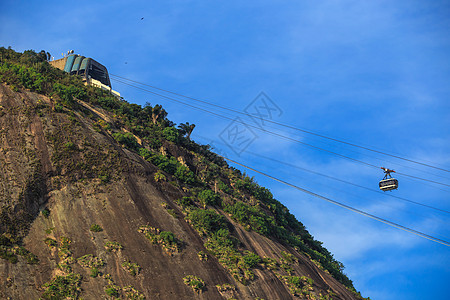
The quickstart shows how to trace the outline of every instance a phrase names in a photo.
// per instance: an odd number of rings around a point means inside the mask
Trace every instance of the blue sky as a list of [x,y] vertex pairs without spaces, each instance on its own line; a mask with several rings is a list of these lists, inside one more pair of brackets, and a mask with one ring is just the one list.
[[[2,0],[0,4],[0,38],[2,46],[10,46],[17,51],[46,49],[57,59],[68,50],[93,58],[106,66],[111,73],[243,111],[263,92],[278,106],[282,112],[272,116],[273,120],[384,151],[450,169],[450,1],[230,1],[213,3],[209,1],[19,1]],[[262,185],[270,188],[275,196],[346,266],[345,270],[363,296],[375,299],[445,299],[450,293],[450,248],[407,233],[317,199],[248,171]],[[241,154],[222,143],[231,141],[219,138],[231,122],[112,81],[113,87],[129,102],[163,104],[173,121],[196,123],[193,138],[202,143],[211,143],[221,153],[302,187],[365,211],[445,240],[450,241],[450,215],[442,213],[276,163],[254,155],[259,154],[375,189],[383,175],[381,171],[253,129],[255,138]],[[449,173],[354,148],[266,123],[265,129],[378,166],[386,166],[402,173],[450,184]],[[450,188],[399,176],[400,188],[391,195],[450,210]],[[240,116],[246,122],[252,122],[248,117]],[[227,113],[232,119],[238,115]]]

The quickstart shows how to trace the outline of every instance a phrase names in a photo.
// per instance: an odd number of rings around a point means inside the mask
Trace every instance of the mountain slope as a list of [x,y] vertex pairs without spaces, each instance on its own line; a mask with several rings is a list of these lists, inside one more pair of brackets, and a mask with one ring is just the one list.
[[269,191],[227,164],[207,148],[191,141],[166,118],[167,114],[159,105],[142,107],[116,99],[93,87],[84,87],[79,80],[50,67],[34,52],[21,54],[2,48],[2,61],[0,67],[0,194],[1,208],[0,297],[15,299],[63,299],[67,297],[90,299],[117,297],[125,299],[288,299],[293,298],[316,299],[361,299],[360,295],[354,291],[351,282],[342,272],[342,267],[272,195]]

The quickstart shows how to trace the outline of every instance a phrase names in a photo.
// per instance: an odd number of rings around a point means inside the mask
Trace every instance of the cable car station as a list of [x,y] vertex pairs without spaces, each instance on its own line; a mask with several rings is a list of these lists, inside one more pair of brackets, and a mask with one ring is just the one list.
[[90,85],[95,86],[108,91],[113,95],[120,98],[120,93],[116,91],[112,90],[111,84],[107,68],[98,62],[91,58],[86,57],[75,54],[73,50],[71,50],[62,58],[57,60],[49,61],[51,65],[68,73],[71,75],[77,75],[81,76],[84,83]]

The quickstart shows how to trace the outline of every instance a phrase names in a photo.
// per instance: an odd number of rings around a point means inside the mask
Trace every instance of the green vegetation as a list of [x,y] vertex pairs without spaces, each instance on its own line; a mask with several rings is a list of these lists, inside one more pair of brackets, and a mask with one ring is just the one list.
[[231,194],[232,190],[229,186],[222,181],[220,180],[218,180],[217,183],[216,183],[219,190],[222,191],[227,194]]
[[179,132],[176,128],[172,127],[167,127],[163,129],[162,134],[163,138],[170,142],[177,143],[179,138]]
[[69,238],[65,237],[60,237],[60,249],[66,249],[68,250],[70,246],[71,242],[71,240]]
[[211,190],[209,189],[204,189],[206,190],[203,190],[198,194],[198,198],[201,204],[205,209],[207,205],[213,205],[213,206],[219,203],[220,197]]
[[3,246],[1,246],[0,249],[0,258],[4,259],[14,264],[18,262],[18,260],[17,255],[11,250],[13,249]]
[[138,290],[131,286],[126,286],[122,288],[114,283],[110,274],[106,274],[102,277],[106,280],[107,284],[105,288],[105,293],[110,297],[118,298],[122,298],[130,300],[144,300],[145,296],[140,292]]
[[232,291],[236,290],[235,289],[235,287],[233,285],[229,284],[223,284],[221,285],[216,285],[216,289],[217,288],[219,292]]
[[196,125],[194,124],[189,124],[189,122],[184,123],[183,125],[183,123],[179,125],[180,133],[180,135],[186,135],[186,137],[189,141],[190,140],[190,136],[192,133]]
[[242,261],[243,265],[250,269],[253,268],[257,267],[262,261],[261,257],[260,257],[254,253],[249,251],[244,251],[244,257],[243,255]]
[[45,230],[46,235],[47,234],[51,234],[55,228],[56,227],[52,227]]
[[79,123],[74,111],[78,111],[86,116],[88,112],[79,105],[77,99],[87,101],[93,104],[100,103],[106,106],[119,101],[105,91],[89,86],[85,86],[79,77],[72,76],[50,66],[43,56],[30,50],[22,54],[0,47],[0,81],[16,87],[25,88],[48,96],[52,100],[50,105],[40,101],[37,106],[29,108],[30,113],[36,113],[41,116],[49,116],[51,121],[56,113],[65,113],[72,122],[68,123],[64,119],[60,119],[60,124],[55,128],[56,132],[50,132],[46,138],[54,149],[52,159],[57,174],[65,174],[71,182],[85,178],[99,178],[104,182],[108,182],[108,172],[114,170],[110,177],[115,178],[120,170],[117,166],[121,163],[106,149],[99,149],[93,145],[77,146],[76,139],[78,132],[75,128]]
[[281,251],[282,260],[288,263],[297,263],[298,261],[298,260],[293,254],[283,251]]
[[41,211],[42,215],[46,218],[48,218],[50,214],[50,210],[47,208],[46,208]]
[[261,234],[266,235],[270,235],[273,231],[275,226],[275,220],[271,217],[266,215],[259,207],[255,207],[244,203],[245,202],[236,202],[235,204],[226,206],[224,211],[230,214],[234,220],[245,226],[244,227],[248,230],[253,230]]
[[219,214],[214,210],[210,209],[206,210],[202,209],[192,209],[189,213],[186,218],[199,233],[207,238],[207,239],[204,245],[209,252],[218,258],[219,262],[232,274],[234,278],[244,284],[247,284],[249,280],[254,280],[254,273],[250,270],[256,267],[261,260],[256,254],[248,251],[241,252],[238,248],[239,240],[232,236],[228,228],[229,225],[225,217]]
[[64,276],[57,276],[49,282],[43,285],[45,290],[41,297],[43,299],[47,299],[51,300],[56,299],[78,299],[81,290],[80,286],[82,277],[81,274],[71,273]]
[[183,280],[185,284],[191,287],[194,291],[195,292],[199,293],[203,290],[205,286],[205,282],[200,278],[196,276],[192,275],[189,275],[185,277],[184,276]]
[[228,223],[225,217],[217,213],[215,210],[211,209],[206,210],[200,209],[194,209],[188,213],[187,219],[198,232],[202,235],[206,236],[216,232],[221,229],[228,229]]
[[78,150],[77,146],[72,142],[68,142],[64,144],[64,146],[67,150],[72,151]]
[[198,258],[202,261],[207,261],[208,259],[208,255],[202,251],[199,251],[197,255],[198,255]]
[[300,276],[283,276],[284,281],[288,287],[290,291],[294,296],[298,296],[302,295],[306,296],[310,295],[313,289],[312,284],[313,286],[313,281],[311,278],[304,276],[298,277]]
[[46,238],[44,241],[50,249],[57,247],[58,244],[57,243],[55,239],[50,238]]
[[224,299],[229,299],[227,300],[235,299],[235,293],[236,289],[233,285],[225,283],[225,284],[220,285],[216,285],[216,287],[218,291]]
[[153,154],[148,160],[158,167],[160,169],[170,174],[175,174],[179,162],[173,157],[167,158],[169,157],[159,154]]
[[267,257],[264,257],[262,260],[262,265],[263,263],[264,267],[270,270],[277,270],[279,266],[279,265],[276,259],[271,258]]
[[118,132],[117,133],[113,133],[112,135],[116,141],[130,149],[135,150],[139,149],[139,145],[136,139],[132,133],[128,132],[124,133]]
[[181,181],[187,184],[192,185],[196,184],[196,178],[193,172],[189,170],[189,168],[183,165],[179,164],[178,163],[176,170],[174,174],[175,177]]
[[71,266],[75,261],[70,250],[70,247],[71,241],[69,238],[65,237],[61,237],[60,240],[58,250],[58,255],[59,259],[58,268],[64,272],[67,273],[72,273],[72,268]]
[[248,177],[244,177],[244,179],[234,178],[234,187],[238,189],[240,194],[247,195],[256,198],[256,204],[249,204],[239,201],[225,206],[224,210],[230,214],[233,219],[241,224],[248,230],[253,230],[261,234],[268,236],[272,236],[292,246],[310,257],[317,262],[320,267],[327,271],[342,283],[347,286],[353,288],[352,283],[343,272],[343,265],[339,262],[335,260],[329,251],[322,247],[322,243],[315,240],[313,238],[300,222],[299,223],[283,204],[274,199],[270,191],[263,187],[261,187]]
[[94,267],[92,269],[91,267],[91,272],[90,277],[95,278],[99,276],[100,272],[99,272],[98,268]]
[[247,251],[244,255],[237,248],[238,240],[229,234],[231,233],[226,229],[219,230],[209,238],[205,244],[206,249],[216,256],[221,264],[227,269],[234,278],[244,284],[245,284],[254,279],[254,274],[251,269],[256,266],[254,257],[256,254]]
[[90,231],[95,232],[99,232],[103,231],[103,229],[100,225],[96,224],[92,224],[90,228]]
[[93,127],[97,132],[101,132],[103,130],[107,131],[111,130],[111,125],[105,121],[101,119],[93,123]]
[[123,249],[123,247],[120,243],[112,241],[107,241],[105,244],[105,249],[109,252],[115,252],[119,251]]
[[115,297],[119,297],[119,293],[120,287],[113,285],[115,286],[110,285],[105,288],[105,291],[108,296]]
[[38,264],[39,262],[39,260],[36,255],[35,255],[26,249],[22,246],[18,246],[13,249],[15,254],[18,255],[19,255],[25,258],[28,264]]
[[194,203],[194,201],[192,197],[186,197],[186,196],[179,199],[178,198],[175,202],[181,207],[184,212],[188,212],[193,207]]
[[77,259],[77,261],[82,267],[89,268],[98,268],[104,266],[105,263],[104,262],[102,259],[92,255],[93,254],[87,254]]
[[143,233],[147,239],[148,239],[154,244],[159,244],[165,251],[171,255],[175,253],[180,252],[181,248],[182,242],[181,240],[177,239],[173,233],[168,231],[160,231],[160,229],[146,225],[139,227],[138,232]]
[[[191,185],[197,184],[197,180],[193,172],[187,167],[183,165],[174,157],[169,157],[157,153],[153,153],[147,149],[141,148],[139,152],[141,156],[155,165],[160,169],[169,174],[175,176],[179,180],[184,183]],[[155,181],[166,181],[166,176],[158,171],[155,175]]]
[[112,279],[112,278],[111,274],[106,274],[103,276],[106,281],[107,281],[107,284],[105,288],[105,292],[108,296],[117,298],[120,294],[119,293],[121,289],[120,287],[116,285]]
[[0,237],[0,258],[4,259],[14,264],[18,262],[18,256],[22,256],[26,260],[27,264],[38,264],[39,260],[36,255],[35,255],[26,249],[22,246],[14,245],[14,240],[3,233]]
[[157,171],[154,176],[155,181],[158,182],[163,182],[167,181],[167,179],[165,175],[160,171]]
[[126,299],[133,300],[144,300],[145,298],[145,296],[133,287],[131,286],[127,286],[122,289],[122,290],[125,294]]
[[[313,279],[307,276],[299,276],[294,269],[294,265],[298,265],[298,258],[291,253],[282,251],[278,254],[282,257],[278,260],[274,258],[270,258],[266,257],[262,259],[261,264],[266,268],[273,271],[273,272],[281,281],[285,283],[292,295],[297,297],[309,299],[334,299],[335,294],[330,290],[324,295],[314,290],[314,283]],[[357,299],[363,299],[360,294],[354,292]]]
[[167,209],[167,212],[172,216],[175,218],[177,218],[178,217],[174,209]]
[[138,264],[134,263],[131,262],[127,260],[122,263],[122,267],[127,271],[133,276],[135,276],[140,273],[139,272],[141,268]]

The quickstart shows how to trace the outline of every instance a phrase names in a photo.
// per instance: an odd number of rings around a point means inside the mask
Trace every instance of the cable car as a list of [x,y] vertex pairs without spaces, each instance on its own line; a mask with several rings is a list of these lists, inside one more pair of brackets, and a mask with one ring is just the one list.
[[391,177],[390,173],[395,172],[394,170],[386,169],[388,168],[381,167],[383,170],[385,174],[384,178],[379,183],[379,188],[383,191],[387,191],[394,190],[398,188],[398,180],[394,178]]

